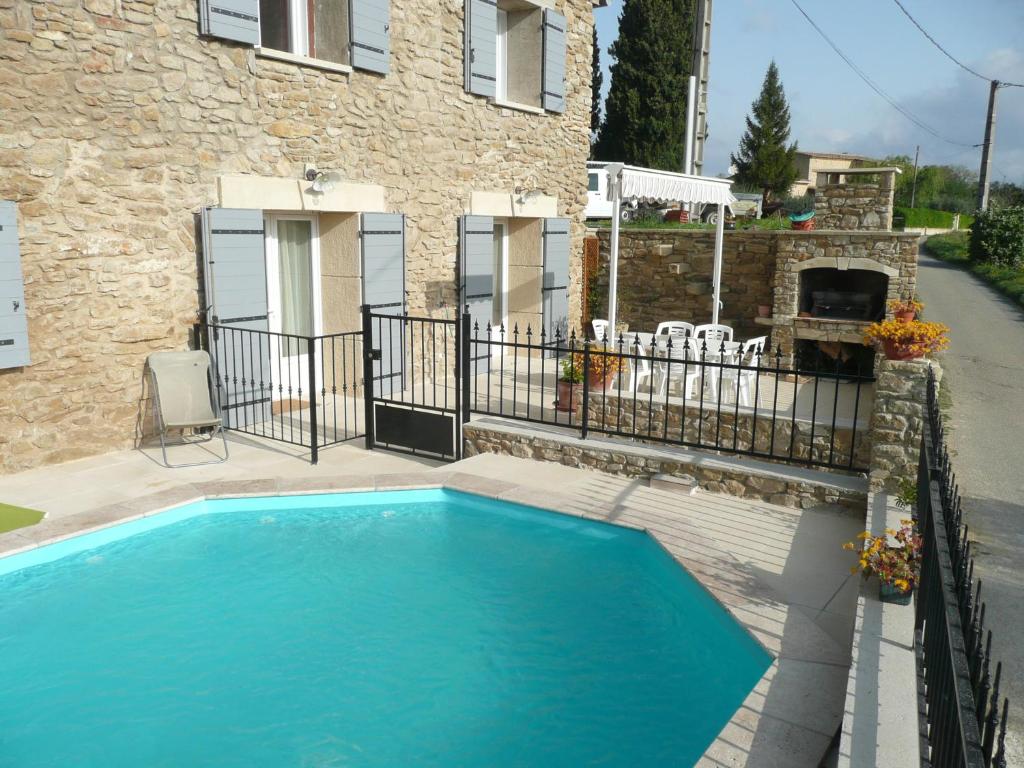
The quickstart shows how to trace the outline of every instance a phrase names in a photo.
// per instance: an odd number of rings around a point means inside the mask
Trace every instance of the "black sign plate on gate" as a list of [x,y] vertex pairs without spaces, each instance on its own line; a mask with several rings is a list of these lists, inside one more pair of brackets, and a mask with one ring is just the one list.
[[374,402],[374,431],[375,441],[386,446],[399,446],[403,449],[418,453],[428,453],[448,458],[455,457],[455,414],[450,412],[438,412],[412,409],[381,402]]

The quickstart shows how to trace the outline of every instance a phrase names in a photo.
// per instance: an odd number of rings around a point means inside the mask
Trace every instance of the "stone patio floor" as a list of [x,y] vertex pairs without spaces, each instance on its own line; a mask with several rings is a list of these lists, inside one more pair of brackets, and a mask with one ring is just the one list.
[[705,754],[700,766],[817,766],[842,720],[858,585],[839,546],[860,531],[864,521],[831,507],[800,511],[725,496],[653,489],[645,482],[504,456],[482,455],[448,465],[378,451],[366,452],[358,441],[322,451],[319,466],[310,465],[300,450],[233,436],[230,461],[218,465],[168,470],[154,460],[160,450],[127,451],[0,477],[0,501],[42,509],[47,516],[39,525],[0,535],[0,556],[158,511],[202,497],[303,493],[351,489],[443,486],[649,531],[775,656],[773,664]]

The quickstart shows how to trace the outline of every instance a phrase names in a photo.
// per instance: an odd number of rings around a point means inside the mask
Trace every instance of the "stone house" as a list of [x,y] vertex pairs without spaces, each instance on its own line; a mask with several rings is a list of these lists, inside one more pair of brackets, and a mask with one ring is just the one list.
[[145,357],[154,350],[184,348],[198,318],[305,335],[354,330],[362,301],[435,317],[451,316],[466,302],[478,321],[554,327],[578,316],[589,127],[592,25],[595,0],[162,0],[0,0],[0,202],[0,332],[0,425],[0,473],[132,445],[139,427]]
[[825,152],[797,151],[795,162],[798,174],[797,179],[790,188],[790,196],[796,197],[816,193],[816,180],[819,172],[824,169],[844,169],[853,167],[858,164],[867,164],[872,162],[871,158],[865,156],[845,153]]

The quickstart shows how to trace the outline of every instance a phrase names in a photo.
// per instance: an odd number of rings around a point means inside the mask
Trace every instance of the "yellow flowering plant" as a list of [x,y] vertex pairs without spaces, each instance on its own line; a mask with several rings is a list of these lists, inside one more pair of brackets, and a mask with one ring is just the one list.
[[[864,531],[856,537],[861,541],[857,565],[851,567],[851,573],[855,574],[859,572],[866,578],[876,574],[882,583],[890,585],[902,592],[908,592],[916,585],[919,574],[922,542],[921,537],[915,532],[912,520],[901,520],[900,529],[886,529],[885,535],[875,536],[868,531]],[[846,542],[842,548],[849,551],[856,551],[858,546],[857,542]]]
[[[589,372],[592,383],[602,382],[607,380],[624,369],[624,359],[618,355],[618,351],[607,345],[601,344],[591,344],[589,355]],[[569,359],[571,363],[563,362],[563,374],[571,370],[579,376],[578,381],[582,382],[584,366],[584,353],[576,350]],[[629,354],[629,349],[623,348],[623,354]]]
[[919,357],[945,349],[948,345],[948,326],[940,323],[914,320],[908,322],[894,319],[875,322],[865,330],[864,338],[866,343],[886,347],[886,355],[908,358]]
[[893,314],[910,313],[918,313],[922,311],[924,306],[922,303],[912,298],[908,299],[889,300],[888,307]]

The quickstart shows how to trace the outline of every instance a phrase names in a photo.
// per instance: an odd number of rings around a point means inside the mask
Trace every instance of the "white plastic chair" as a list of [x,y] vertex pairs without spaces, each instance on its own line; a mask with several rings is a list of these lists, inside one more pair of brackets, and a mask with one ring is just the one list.
[[751,406],[752,394],[758,374],[756,370],[759,362],[759,354],[763,354],[767,344],[767,336],[753,338],[742,344],[742,353],[738,356],[737,362],[742,368],[722,368],[721,373],[721,385],[723,396],[730,395],[736,392],[740,405]]
[[604,319],[592,319],[592,327],[596,341],[601,342],[605,341],[608,337],[609,325],[609,321]]
[[[671,346],[666,347],[668,358],[665,362],[659,364],[657,395],[664,396],[670,384],[681,384],[684,399],[695,399],[694,386],[699,380],[702,387],[705,376],[705,368],[700,361],[700,353],[698,345],[691,339],[673,337]],[[699,386],[696,391],[700,391]]]
[[693,333],[694,337],[705,339],[710,345],[710,342],[733,341],[733,329],[729,326],[718,324],[702,324],[695,327]]
[[[637,392],[641,384],[646,383],[648,387],[652,387],[652,368],[649,355],[645,346],[638,338],[633,337],[627,345],[622,345],[621,351],[616,344],[616,352],[621,352],[628,367],[628,386],[622,387],[623,391]],[[632,357],[624,357],[628,355],[636,355],[635,361]]]
[[693,324],[682,321],[666,321],[658,324],[655,333],[655,338],[663,334],[681,337],[693,336],[695,327]]

